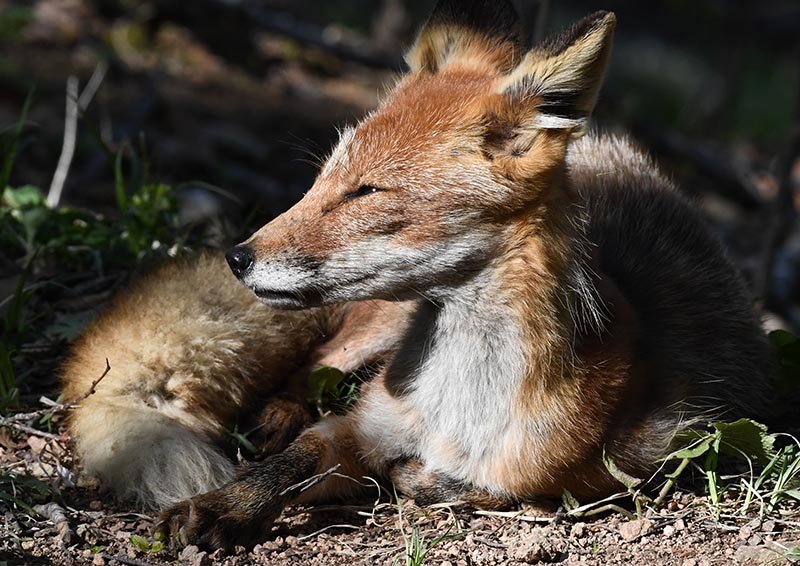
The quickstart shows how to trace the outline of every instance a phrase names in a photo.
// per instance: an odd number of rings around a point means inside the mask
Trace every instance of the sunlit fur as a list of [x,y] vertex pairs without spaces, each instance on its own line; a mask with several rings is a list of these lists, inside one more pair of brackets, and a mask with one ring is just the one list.
[[[352,416],[318,426],[333,451],[342,437],[358,444],[367,471],[387,473],[392,463],[409,458],[421,459],[425,470],[510,499],[560,494],[565,487],[582,496],[600,495],[616,487],[600,459],[604,449],[631,473],[648,474],[668,449],[676,431],[700,415],[729,411],[756,413],[769,406],[762,395],[768,365],[766,343],[739,279],[699,217],[643,153],[623,138],[584,135],[607,64],[615,21],[613,14],[596,13],[521,57],[506,35],[486,37],[496,26],[467,26],[452,8],[444,19],[436,12],[408,56],[412,68],[375,112],[345,132],[306,198],[246,242],[256,254],[255,268],[242,279],[270,305],[295,308],[361,299],[422,299],[395,355],[377,378],[366,387]],[[741,345],[721,351],[707,346],[711,328],[726,329],[724,343]],[[706,375],[732,382],[729,388],[708,387]],[[377,189],[353,196],[362,185]]]
[[[247,240],[256,262],[240,278],[269,308],[307,310],[245,314],[241,307],[257,312],[255,300],[235,293],[234,305],[214,307],[240,341],[218,367],[226,382],[215,387],[214,374],[198,367],[196,385],[236,405],[239,388],[254,388],[256,373],[237,373],[266,341],[279,352],[309,350],[298,368],[326,362],[349,370],[365,360],[382,362],[376,378],[363,385],[357,406],[347,415],[326,418],[306,431],[288,450],[242,472],[238,480],[166,511],[162,518],[191,538],[220,546],[254,537],[288,503],[291,485],[338,464],[343,474],[389,477],[416,497],[438,500],[453,497],[487,505],[570,491],[581,499],[620,489],[601,461],[604,450],[626,472],[643,477],[656,467],[682,426],[717,415],[762,415],[770,412],[767,345],[741,280],[701,218],[644,153],[624,138],[585,133],[610,54],[615,18],[610,13],[595,13],[523,55],[508,2],[442,0],[407,57],[411,68],[373,113],[345,131],[309,192],[299,203]],[[106,402],[137,407],[147,419],[146,387],[130,386],[151,374],[135,354],[120,390],[107,386],[92,402],[101,415]],[[100,371],[105,348],[90,348],[87,342],[119,331],[122,321],[107,316],[78,349],[92,351],[74,358],[69,372]],[[231,285],[214,279],[192,286],[180,272],[156,275],[145,294],[153,297],[169,277],[181,301],[210,295],[205,285]],[[160,384],[182,358],[158,350],[169,339],[170,322],[155,315],[146,332],[159,338],[146,346],[154,359],[162,360]],[[204,432],[210,407],[184,407],[171,425]],[[303,494],[304,499],[343,495],[358,484],[334,476]],[[94,426],[86,408],[74,418],[73,432],[85,448]],[[220,348],[206,328],[194,328],[175,343],[201,339],[212,354]],[[156,306],[129,300],[146,321]],[[206,304],[181,311],[200,318]],[[126,432],[116,431],[103,438],[124,442]],[[100,449],[81,448],[87,461]],[[299,332],[316,334],[308,343],[295,335]],[[118,344],[141,344],[123,334]]]

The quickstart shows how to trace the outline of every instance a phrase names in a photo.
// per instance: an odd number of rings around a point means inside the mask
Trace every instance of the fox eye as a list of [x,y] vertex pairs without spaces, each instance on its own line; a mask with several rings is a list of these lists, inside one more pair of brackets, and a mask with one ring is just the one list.
[[382,191],[382,189],[376,187],[371,185],[361,185],[358,189],[352,192],[348,193],[344,196],[344,200],[350,200],[354,199]]

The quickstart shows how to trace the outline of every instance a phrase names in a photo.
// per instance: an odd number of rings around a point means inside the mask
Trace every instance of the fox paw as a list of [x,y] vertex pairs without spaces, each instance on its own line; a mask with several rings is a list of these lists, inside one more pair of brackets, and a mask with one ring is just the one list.
[[249,548],[265,539],[272,524],[278,513],[272,514],[262,512],[255,516],[245,505],[237,505],[237,499],[223,489],[219,489],[178,503],[166,509],[159,514],[155,529],[156,538],[169,541],[172,548],[187,546],[193,544],[204,548],[230,550],[237,546]]
[[258,417],[256,430],[250,439],[259,451],[259,455],[263,457],[278,453],[284,450],[313,420],[310,413],[304,404],[291,398],[278,396],[272,399],[263,409]]

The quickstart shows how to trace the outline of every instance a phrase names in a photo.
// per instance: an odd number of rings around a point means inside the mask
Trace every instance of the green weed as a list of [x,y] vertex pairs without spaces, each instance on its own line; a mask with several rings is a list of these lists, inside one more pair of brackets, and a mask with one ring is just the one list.
[[308,386],[307,401],[316,408],[318,415],[322,417],[330,413],[341,414],[346,412],[357,401],[359,389],[359,376],[355,374],[346,375],[337,368],[323,366],[311,372],[308,379]]
[[451,523],[443,534],[430,539],[426,537],[417,524],[410,524],[410,533],[406,533],[404,508],[402,502],[397,498],[398,520],[398,526],[404,542],[404,554],[397,557],[394,561],[395,566],[403,561],[406,566],[422,566],[425,562],[427,556],[431,550],[440,544],[449,540],[460,538],[466,535],[468,531],[463,531],[451,534],[453,524]]
[[158,553],[164,550],[165,546],[163,541],[157,540],[150,541],[145,537],[133,534],[129,536],[131,545],[141,551],[149,554]]

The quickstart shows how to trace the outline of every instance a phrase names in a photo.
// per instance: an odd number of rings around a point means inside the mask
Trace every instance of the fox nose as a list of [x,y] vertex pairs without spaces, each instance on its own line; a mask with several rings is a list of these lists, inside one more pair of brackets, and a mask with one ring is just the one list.
[[230,268],[237,278],[241,278],[250,269],[254,262],[254,254],[251,248],[243,245],[239,245],[228,250],[225,257]]

